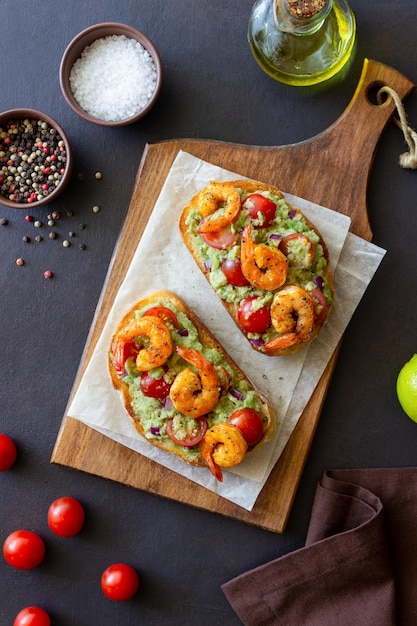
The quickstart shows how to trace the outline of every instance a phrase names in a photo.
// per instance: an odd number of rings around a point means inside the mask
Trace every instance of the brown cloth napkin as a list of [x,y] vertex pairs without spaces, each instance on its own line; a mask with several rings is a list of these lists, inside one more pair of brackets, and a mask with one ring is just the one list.
[[391,469],[355,469],[326,471],[317,487],[305,547],[241,575],[223,585],[222,590],[245,626],[417,626],[417,468],[396,468]]

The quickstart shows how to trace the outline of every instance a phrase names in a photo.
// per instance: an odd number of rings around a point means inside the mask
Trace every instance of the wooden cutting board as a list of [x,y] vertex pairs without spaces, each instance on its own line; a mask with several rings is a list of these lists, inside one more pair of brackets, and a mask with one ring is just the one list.
[[[348,215],[352,218],[351,232],[371,241],[372,233],[367,214],[367,184],[376,148],[382,132],[394,113],[395,107],[391,97],[379,106],[375,104],[375,92],[382,86],[390,86],[403,99],[416,87],[407,78],[392,68],[370,60],[365,60],[361,77],[353,98],[341,117],[326,131],[307,141],[288,146],[264,147],[229,144],[215,141],[175,140],[146,146],[139,168],[127,217],[111,263],[69,402],[69,407],[104,325],[109,312],[174,159],[181,150],[216,165],[248,177],[272,184],[287,192]],[[106,478],[149,492],[223,515],[279,533],[284,532],[337,358],[336,350],[286,446],[254,506],[250,512],[228,501],[106,437],[65,413],[50,461]]]

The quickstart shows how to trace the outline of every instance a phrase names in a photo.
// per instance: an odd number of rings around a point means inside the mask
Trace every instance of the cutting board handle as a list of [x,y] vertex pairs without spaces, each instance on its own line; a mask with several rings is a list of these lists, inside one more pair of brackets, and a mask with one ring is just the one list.
[[375,146],[383,129],[390,120],[396,108],[395,103],[392,98],[385,96],[381,105],[377,100],[377,93],[382,87],[387,86],[394,90],[402,100],[415,88],[414,84],[405,76],[393,68],[365,58],[357,88],[350,103],[341,117],[327,132],[331,132],[336,129],[339,134],[343,126],[347,127],[350,134],[354,128],[362,139],[362,143]]
[[[320,134],[306,141],[283,148],[285,156],[279,148],[276,154],[279,160],[281,171],[285,179],[281,184],[281,188],[350,216],[352,220],[352,231],[362,237],[371,241],[372,233],[368,218],[367,203],[367,191],[368,181],[377,146],[382,133],[395,111],[396,105],[391,97],[386,97],[382,104],[378,104],[376,95],[381,87],[388,86],[398,93],[402,101],[416,86],[398,71],[381,63],[365,59],[360,79],[356,90],[348,106],[336,122]],[[291,163],[291,179],[286,176],[286,169],[289,159]]]

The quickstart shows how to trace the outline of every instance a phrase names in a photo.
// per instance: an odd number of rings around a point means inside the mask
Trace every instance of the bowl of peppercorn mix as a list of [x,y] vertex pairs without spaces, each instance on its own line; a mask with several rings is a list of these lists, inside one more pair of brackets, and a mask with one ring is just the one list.
[[64,189],[70,180],[72,169],[72,152],[67,136],[60,125],[48,115],[33,109],[13,109],[0,113],[0,204],[13,208],[24,209],[28,206],[37,207],[53,201]]
[[158,98],[162,80],[162,66],[159,54],[153,42],[143,33],[130,25],[113,22],[108,22],[91,26],[80,32],[68,45],[62,57],[60,68],[60,86],[65,99],[74,112],[86,121],[103,126],[123,126],[137,121],[149,112]]

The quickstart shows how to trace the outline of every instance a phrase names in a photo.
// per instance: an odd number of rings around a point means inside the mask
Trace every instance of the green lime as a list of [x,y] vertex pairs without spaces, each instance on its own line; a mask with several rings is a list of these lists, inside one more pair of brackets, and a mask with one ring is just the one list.
[[414,354],[412,358],[403,366],[398,375],[396,387],[398,399],[404,411],[413,421],[417,422],[417,354]]

